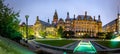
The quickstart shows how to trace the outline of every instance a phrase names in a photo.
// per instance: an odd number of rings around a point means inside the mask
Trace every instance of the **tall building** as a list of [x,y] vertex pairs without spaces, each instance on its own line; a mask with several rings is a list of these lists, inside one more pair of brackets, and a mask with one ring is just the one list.
[[[86,11],[84,15],[78,15],[76,18],[75,14],[72,18],[69,16],[69,12],[67,12],[67,15],[65,20],[61,18],[58,18],[58,15],[56,9],[55,12],[53,16],[53,20],[51,25],[49,22],[49,18],[48,21],[48,23],[41,20],[40,21],[38,15],[36,18],[36,23],[35,21],[34,25],[30,26],[31,29],[35,31],[31,32],[35,34],[31,34],[34,35],[39,38],[40,37],[41,37],[46,34],[47,34],[46,37],[48,34],[48,37],[55,36],[59,36],[57,34],[57,30],[61,27],[63,28],[63,32],[64,31],[70,32],[69,31],[75,34],[74,35],[76,37],[81,37],[87,35],[85,34],[92,36],[90,37],[94,36],[98,36],[97,35],[98,32],[102,32],[102,22],[100,18],[100,14],[98,17],[98,19],[95,19],[95,16],[93,17],[87,14],[87,13]],[[21,25],[21,30],[23,30],[24,22],[22,27]],[[67,36],[72,36],[69,34],[67,34]],[[73,34],[71,35],[73,36]]]
[[42,29],[46,28],[44,27],[39,19],[39,16],[37,16],[36,21],[33,26],[34,34],[36,37],[37,37],[41,36],[39,35],[39,31],[42,31]]
[[56,26],[58,22],[58,15],[56,9],[53,17],[52,25]]
[[116,19],[110,22],[103,26],[103,31],[106,32],[114,32],[116,34],[120,34],[120,15],[118,11],[117,18]]
[[60,18],[57,25],[57,29],[59,29],[61,26],[64,30],[65,26],[65,23],[63,19],[61,18]]
[[65,20],[65,31],[68,31],[72,30],[72,22],[71,24],[72,20],[71,18],[70,20],[69,13],[70,12],[67,12],[67,16]]
[[72,31],[76,34],[73,36],[79,37],[83,36],[87,34],[91,36],[96,36],[98,32],[102,32],[102,22],[100,18],[100,14],[98,17],[98,19],[97,21],[94,16],[94,19],[90,16],[86,14],[88,13],[86,12],[85,11],[85,15],[79,15],[76,17],[75,18],[75,14],[73,18],[70,18],[69,13],[70,12],[67,12],[67,16],[65,20],[66,21],[59,19],[57,26],[59,29],[60,24],[62,28],[63,26],[65,32],[66,31]]

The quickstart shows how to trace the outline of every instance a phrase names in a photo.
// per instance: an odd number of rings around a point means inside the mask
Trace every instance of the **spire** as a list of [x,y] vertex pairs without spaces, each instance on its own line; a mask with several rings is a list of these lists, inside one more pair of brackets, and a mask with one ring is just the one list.
[[48,19],[48,23],[50,23],[49,18]]
[[118,7],[118,14],[117,14],[119,18],[120,13],[119,15],[119,5]]
[[37,16],[37,21],[39,21],[39,16]]
[[75,15],[74,13],[74,17],[75,19]]
[[57,14],[57,10],[55,10],[55,14]]
[[55,24],[55,27],[58,21],[58,16],[57,11],[56,9],[53,17],[53,21],[52,22],[54,26]]
[[36,21],[34,25],[39,24],[40,23],[39,16],[37,16],[36,19]]
[[85,20],[87,19],[87,11],[85,11],[84,21]]
[[101,21],[100,16],[99,14],[98,17],[98,21]]
[[75,19],[75,13],[74,15],[74,21]]
[[67,12],[67,19],[69,19],[69,12]]
[[56,11],[55,9],[54,18],[57,18],[58,19],[57,9]]
[[95,15],[94,17],[94,22],[95,20]]
[[87,11],[85,11],[85,16],[87,16]]

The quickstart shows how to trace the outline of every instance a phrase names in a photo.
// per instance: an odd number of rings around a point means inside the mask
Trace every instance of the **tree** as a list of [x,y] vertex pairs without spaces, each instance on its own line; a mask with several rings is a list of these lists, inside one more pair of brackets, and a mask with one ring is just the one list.
[[100,36],[104,36],[106,34],[103,32],[98,32],[97,35]]
[[42,38],[46,38],[47,34],[46,32],[41,30],[40,32],[39,30],[39,33]]
[[116,37],[113,32],[107,32],[106,37],[106,39],[111,39]]
[[69,32],[70,37],[68,38],[73,38],[75,33],[73,31],[69,31]]
[[63,37],[66,38],[73,38],[75,33],[72,31],[64,31],[63,33]]
[[106,33],[104,32],[98,32],[97,34],[99,38],[105,39],[106,37]]
[[90,38],[90,35],[88,34],[84,34],[84,36],[82,37],[86,38]]
[[58,30],[58,35],[63,38],[63,28],[60,26]]
[[19,12],[17,12],[15,13],[12,8],[9,8],[7,4],[6,6],[3,2],[5,1],[1,0],[0,1],[0,35],[14,40],[15,39],[21,39],[21,34],[18,32],[19,28],[19,22],[20,22],[17,17],[19,17]]

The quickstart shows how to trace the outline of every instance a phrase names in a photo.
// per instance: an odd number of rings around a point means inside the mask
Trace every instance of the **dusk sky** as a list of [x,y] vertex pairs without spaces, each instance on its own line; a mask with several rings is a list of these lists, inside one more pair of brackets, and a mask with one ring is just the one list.
[[[39,16],[39,19],[44,21],[47,22],[48,17],[50,20],[51,21],[52,21],[55,10],[56,8],[58,15],[58,17],[61,18],[65,19],[68,11],[69,13],[71,18],[73,18],[74,13],[75,14],[77,18],[77,15],[84,15],[86,10],[89,13],[87,14],[93,16],[91,17],[96,16],[96,19],[98,19],[98,15],[102,16],[101,17],[101,21],[102,19],[103,25],[104,25],[113,20],[116,19],[118,11],[118,5],[120,8],[120,1],[120,0],[5,0],[5,4],[9,4],[9,7],[13,7],[13,10],[17,12],[18,11],[20,10],[20,15],[19,20],[20,18],[21,22],[25,22],[25,15],[29,15],[29,24],[32,25],[34,24],[36,20],[36,16]],[[119,7],[119,11],[120,9]]]

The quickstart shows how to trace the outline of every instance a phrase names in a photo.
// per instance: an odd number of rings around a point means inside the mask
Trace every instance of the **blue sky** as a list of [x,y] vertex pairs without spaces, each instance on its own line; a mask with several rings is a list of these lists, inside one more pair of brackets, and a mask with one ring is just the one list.
[[31,25],[35,23],[36,17],[37,16],[39,16],[39,19],[47,22],[48,17],[50,20],[51,21],[52,21],[54,12],[55,12],[55,8],[57,11],[59,19],[60,18],[61,18],[65,19],[67,14],[67,12],[69,12],[71,19],[75,13],[76,17],[78,15],[84,15],[85,11],[89,12],[88,13],[88,15],[95,16],[96,16],[96,20],[99,14],[100,16],[101,14],[101,19],[103,23],[103,25],[104,25],[113,20],[116,19],[117,15],[118,9],[117,7],[119,6],[120,8],[120,0],[5,0],[5,4],[8,4],[9,2],[9,7],[13,7],[13,10],[17,12],[18,11],[20,10],[20,15],[19,20],[20,18],[21,22],[25,22],[25,15],[29,15],[29,24]]

